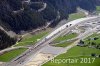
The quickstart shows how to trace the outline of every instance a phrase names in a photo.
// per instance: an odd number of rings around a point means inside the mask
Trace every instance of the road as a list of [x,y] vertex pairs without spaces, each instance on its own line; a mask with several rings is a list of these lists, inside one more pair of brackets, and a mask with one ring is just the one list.
[[28,2],[27,3],[31,2],[31,0],[24,0],[24,2]]
[[70,30],[76,26],[78,26],[76,25],[82,23],[92,20],[99,18],[96,16],[93,17],[88,17],[79,19],[69,22],[55,30],[46,36],[45,38],[41,40],[29,49],[24,53],[16,58],[10,62],[6,64],[2,65],[5,66],[22,66],[27,63],[29,58],[31,55],[35,55],[38,51],[46,45],[53,41],[54,39],[58,37],[62,34],[68,31],[69,30]]
[[38,8],[38,12],[40,12],[46,9],[47,5],[47,3],[43,3],[43,7],[39,9]]
[[[66,52],[65,51],[67,52],[70,49],[77,45],[79,41],[89,36],[92,34],[97,31],[97,28],[100,28],[100,25],[99,25],[93,28],[93,29],[87,31],[87,30],[84,33],[82,33],[79,36],[74,39],[78,39],[77,40],[65,48],[64,48],[65,50],[62,51],[62,53],[58,53],[58,54],[46,61],[45,61],[42,64],[37,62],[36,64],[38,65],[35,65],[35,66],[38,66],[41,65],[41,66],[47,62],[52,59],[54,59],[57,56]],[[50,53],[50,52],[47,52],[47,53]],[[42,60],[43,61],[43,60]],[[34,62],[33,62],[34,63]],[[34,64],[33,64],[34,65]]]
[[[40,6],[43,6],[39,9],[35,11],[37,12],[41,12],[46,9],[47,5],[47,3],[43,2],[30,2],[31,6],[33,4],[38,4],[36,5],[43,4]],[[34,11],[34,7],[33,9],[31,7],[31,11],[32,10]]]
[[[41,2],[31,2],[31,0],[24,0],[23,2],[22,0],[22,5],[25,3],[30,4],[34,4],[34,3],[38,5],[38,4],[42,3],[44,5],[39,9],[37,11],[37,12],[41,12],[46,9],[47,5],[47,3]],[[15,14],[19,13],[24,11],[24,7],[20,8],[19,10],[13,11],[11,11]],[[31,10],[33,10],[32,7]]]

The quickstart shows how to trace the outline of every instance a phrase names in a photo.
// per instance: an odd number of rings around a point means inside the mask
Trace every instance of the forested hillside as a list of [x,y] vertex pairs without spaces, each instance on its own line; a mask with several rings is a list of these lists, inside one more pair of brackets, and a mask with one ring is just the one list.
[[8,47],[14,44],[15,44],[16,40],[16,39],[9,36],[2,30],[0,28],[0,50]]
[[[89,11],[92,12],[96,10],[96,6],[99,5],[100,5],[100,0],[0,0],[0,26],[2,26],[5,30],[10,31],[12,31],[16,33],[19,33],[24,30],[25,31],[38,28],[38,27],[42,27],[42,26],[46,25],[47,22],[52,22],[51,26],[55,27],[59,22],[59,21],[63,19],[67,19],[69,15],[70,14],[76,12],[78,6],[79,7],[81,8]],[[15,40],[6,35],[6,33],[1,30],[0,31],[0,38],[1,36],[0,41],[0,49],[2,49],[11,45],[15,43]],[[57,19],[58,16],[59,16],[61,17]]]
[[[75,12],[77,7],[80,7],[89,11],[94,11],[97,4],[98,6],[99,4],[99,0],[31,0],[29,3],[23,0],[0,0],[0,22],[5,24],[2,26],[4,27],[5,25],[8,29],[9,26],[9,29],[15,31],[17,33],[21,31],[22,30],[27,30],[31,29],[35,28],[34,29],[40,26],[42,26],[46,24],[46,22],[51,21],[49,20],[54,20],[57,16],[57,14],[58,10],[60,14],[58,14],[62,17],[59,19],[63,19],[66,18],[67,20],[68,14]],[[43,10],[39,12],[38,13],[38,9],[42,8],[44,4],[42,3],[46,3],[47,4],[44,9],[45,10]],[[57,21],[52,22],[57,24],[59,22]]]

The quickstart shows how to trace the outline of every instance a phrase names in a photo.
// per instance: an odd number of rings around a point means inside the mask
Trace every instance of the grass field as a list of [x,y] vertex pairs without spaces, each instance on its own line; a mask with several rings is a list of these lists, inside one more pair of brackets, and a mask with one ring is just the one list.
[[[85,47],[76,46],[74,47],[67,52],[58,56],[53,59],[57,60],[54,62],[50,61],[43,65],[41,66],[100,66],[100,58],[98,57],[93,57],[90,55],[94,53],[97,55],[95,56],[99,56],[100,54],[100,50],[95,48],[91,48]],[[98,34],[94,33],[94,34],[86,38],[85,41],[88,42],[86,40],[90,38],[91,36],[91,38],[98,37],[99,39],[97,40],[95,40],[95,42],[100,43],[100,39],[100,34]],[[65,63],[60,60],[66,60],[67,59],[78,59],[78,61],[76,62],[71,63],[67,61],[66,63],[65,61]],[[81,63],[82,59],[86,59],[82,62],[84,63]],[[94,62],[92,62],[93,60],[93,58],[95,58]],[[94,40],[91,40],[91,42],[94,42]],[[87,59],[89,60],[86,60]],[[60,61],[62,62],[59,62]]]
[[[17,46],[23,46],[32,45],[36,43],[38,38],[39,39],[40,39],[48,33],[50,31],[43,31],[41,32],[40,32],[36,34],[29,37],[25,38],[20,42],[18,42],[15,46],[14,44],[15,48]],[[11,60],[19,55],[25,51],[27,49],[16,49],[18,50],[13,50],[3,54],[3,55],[0,56],[0,61],[6,62],[11,61]]]
[[59,42],[65,40],[71,39],[77,36],[77,34],[75,33],[70,33],[70,34],[63,36],[61,36],[54,40],[53,42]]
[[[84,42],[85,40],[85,44],[89,44],[87,43],[91,42],[89,43],[93,42],[97,44],[100,44],[100,34],[95,34],[97,33],[93,34],[85,39]],[[97,38],[99,39],[93,40],[92,40],[89,38]],[[87,40],[89,39],[90,39],[91,40]]]
[[0,55],[0,61],[4,62],[8,62],[12,60],[14,58],[15,58],[26,50],[28,49],[17,49],[15,50],[14,50],[7,52],[2,55]]
[[54,45],[52,46],[59,47],[66,47],[74,42],[75,40],[71,41],[69,41],[62,43]]
[[32,45],[36,43],[38,38],[39,39],[40,39],[48,33],[48,31],[44,31],[37,34],[33,35],[32,36],[25,39],[20,42],[17,42],[19,43],[14,46],[23,46]]
[[68,19],[69,21],[74,20],[76,19],[85,17],[85,14],[81,12],[77,13],[70,14]]
[[[62,36],[59,37],[52,42],[56,43],[54,42],[59,42],[70,39],[74,38],[78,35],[76,33],[72,33],[64,36]],[[70,41],[72,42],[68,41],[60,44],[58,44],[52,46],[59,47],[65,47],[69,45],[75,41]]]
[[96,12],[99,13],[100,13],[100,6],[96,6]]
[[[81,47],[75,46],[77,47],[74,47],[71,49],[66,53],[60,55],[54,58],[57,59],[62,59],[60,60],[67,59],[77,59],[79,60],[75,63],[71,63],[67,62],[68,63],[63,63],[63,62],[58,64],[56,60],[56,64],[55,62],[52,62],[50,61],[43,65],[41,66],[100,66],[100,58],[96,58],[91,56],[91,53],[97,53],[95,54],[100,55],[100,50],[86,47]],[[84,58],[82,59],[86,58],[90,58],[91,62],[91,63],[81,63],[81,59]],[[94,62],[92,63],[92,58],[95,58]],[[87,62],[89,62],[88,60]]]
[[99,11],[100,11],[100,6],[96,6],[96,10]]

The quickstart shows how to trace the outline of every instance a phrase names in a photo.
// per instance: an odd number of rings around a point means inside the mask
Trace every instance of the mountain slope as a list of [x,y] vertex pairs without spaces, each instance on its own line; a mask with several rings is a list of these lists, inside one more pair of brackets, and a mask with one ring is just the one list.
[[[0,0],[0,26],[1,26],[7,31],[12,31],[16,33],[19,33],[24,30],[25,31],[27,31],[33,29],[37,29],[35,28],[41,27],[47,24],[47,22],[52,22],[51,27],[55,27],[55,25],[57,25],[59,21],[63,19],[67,19],[69,15],[70,14],[76,12],[77,8],[78,7],[79,7],[86,10],[90,12],[92,12],[96,10],[96,6],[99,5],[100,5],[100,0]],[[8,36],[5,32],[0,29],[0,35],[2,39],[0,41],[0,49],[6,48],[6,47],[10,46],[15,43],[15,39],[10,37],[11,36]]]
[[16,39],[9,36],[2,30],[0,28],[0,50],[1,50],[10,46],[14,44],[15,44],[16,40]]
[[[7,27],[7,29],[9,25],[9,29],[12,30],[17,33],[21,31],[22,30],[27,30],[31,29],[35,28],[34,29],[40,26],[42,26],[46,24],[46,22],[51,21],[49,20],[53,20],[55,19],[57,15],[57,11],[61,12],[60,13],[61,19],[67,18],[68,16],[68,14],[75,12],[76,12],[76,8],[79,7],[80,7],[89,11],[93,11],[95,10],[95,6],[100,3],[97,2],[100,2],[99,0],[32,0],[29,2],[22,0],[1,0],[0,3],[0,20],[1,22],[7,24],[2,26],[4,27],[4,26],[8,25]],[[45,2],[46,4],[46,5],[44,4]],[[55,20],[54,24],[56,22]],[[40,12],[39,10],[40,8]]]

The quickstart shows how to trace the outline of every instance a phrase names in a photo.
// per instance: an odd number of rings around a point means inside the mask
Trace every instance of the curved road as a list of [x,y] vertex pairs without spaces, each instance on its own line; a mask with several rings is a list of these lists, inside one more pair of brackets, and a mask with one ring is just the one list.
[[[38,3],[36,4],[42,3],[43,5],[43,7],[37,10],[37,12],[41,12],[46,9],[47,5],[47,3],[41,2],[31,2],[31,0],[25,0],[21,2],[24,3],[24,2],[29,4],[32,3],[30,4],[34,3]],[[24,11],[24,7],[23,7],[21,8],[19,9],[21,10],[11,11],[16,14],[17,13]]]

